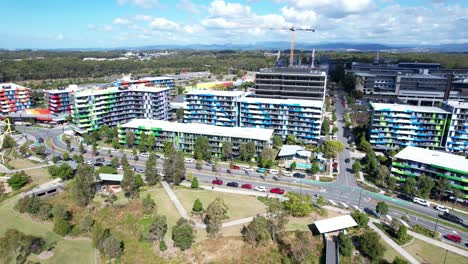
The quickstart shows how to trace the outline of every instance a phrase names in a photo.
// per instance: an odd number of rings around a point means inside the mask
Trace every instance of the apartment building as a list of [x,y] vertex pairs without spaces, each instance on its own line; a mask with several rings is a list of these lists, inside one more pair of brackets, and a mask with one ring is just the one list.
[[262,98],[285,99],[323,100],[324,100],[327,82],[327,76],[325,72],[313,70],[306,68],[288,67],[290,68],[275,68],[263,69],[256,73],[255,82],[255,96]]
[[294,135],[297,139],[305,142],[308,144],[318,144],[322,119],[322,115],[323,101],[317,100],[303,100],[281,99],[271,99],[263,98],[245,97],[240,100],[240,113],[239,126],[244,127],[249,127],[273,129],[275,135],[280,135],[284,141],[288,135]]
[[13,83],[4,83],[0,85],[0,110],[2,114],[7,114],[13,112],[21,111],[25,109],[31,108],[31,104],[30,93],[29,88],[24,87]]
[[451,120],[448,124],[448,131],[446,143],[446,150],[453,152],[460,152],[468,154],[468,102],[448,101],[444,106],[445,109],[450,112],[451,116]]
[[407,146],[397,154],[394,158],[391,169],[392,175],[400,181],[404,182],[408,177],[412,177],[416,178],[423,174],[437,180],[445,178],[450,182],[451,187],[462,191],[466,200],[468,197],[468,160],[463,156],[448,153],[410,146]]
[[119,126],[119,142],[126,145],[126,135],[128,131],[133,131],[139,141],[141,133],[146,133],[155,137],[155,145],[157,150],[162,151],[164,146],[164,142],[172,142],[175,148],[189,154],[193,154],[194,145],[197,137],[207,137],[212,148],[212,155],[215,157],[222,157],[222,151],[223,143],[227,141],[231,142],[233,146],[233,156],[238,156],[241,144],[252,142],[255,144],[256,152],[255,157],[258,157],[265,146],[271,146],[273,134],[273,129],[226,127],[195,123],[191,124],[168,122],[170,121],[144,119],[136,119]]
[[89,89],[78,91],[71,95],[72,117],[74,122],[73,129],[79,133],[85,133],[99,129],[100,126],[105,125],[112,127],[128,122],[133,119],[140,118],[168,120],[169,116],[170,98],[170,88],[160,88],[148,87],[140,85],[133,85],[126,87],[124,86],[116,87]]
[[371,110],[370,121],[370,143],[376,149],[387,150],[401,148],[408,146],[415,146],[433,149],[441,149],[445,148],[447,132],[451,117],[450,112],[439,107],[418,106],[397,104],[370,103]]
[[239,114],[239,109],[237,103],[240,99],[246,95],[246,93],[241,91],[207,91],[202,90],[198,91],[193,91],[186,94],[184,99],[187,104],[188,109],[185,111],[184,120],[185,123],[199,123],[206,124],[229,127],[235,127],[239,126],[239,122],[238,118]]
[[114,83],[114,86],[120,87],[121,86],[128,87],[134,85],[143,85],[148,87],[161,88],[166,88],[170,89],[170,92],[171,96],[176,96],[177,92],[175,88],[175,85],[174,78],[170,77],[163,76],[160,76],[156,77],[147,77],[136,79],[127,78],[123,78],[119,80]]
[[44,94],[45,94],[46,104],[47,104],[51,114],[56,115],[66,113],[71,113],[70,95],[68,94],[72,91],[66,90],[46,90]]

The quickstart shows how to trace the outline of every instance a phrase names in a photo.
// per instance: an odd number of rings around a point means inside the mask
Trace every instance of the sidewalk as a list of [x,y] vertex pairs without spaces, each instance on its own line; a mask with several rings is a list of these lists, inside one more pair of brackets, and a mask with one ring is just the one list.
[[468,251],[462,249],[443,242],[436,240],[420,234],[416,233],[412,231],[408,230],[408,234],[414,237],[414,238],[422,240],[426,242],[442,248],[457,254],[461,255],[465,257],[468,257]]
[[374,225],[375,219],[373,222],[371,218],[371,220],[369,223],[369,227],[379,234],[379,235],[384,241],[405,258],[411,263],[413,264],[417,264],[420,263],[405,250],[400,246],[397,244],[382,231]]

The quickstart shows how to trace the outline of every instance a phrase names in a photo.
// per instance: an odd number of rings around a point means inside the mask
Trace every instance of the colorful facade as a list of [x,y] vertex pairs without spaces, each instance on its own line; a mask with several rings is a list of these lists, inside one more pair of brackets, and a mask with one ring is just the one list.
[[56,115],[66,113],[71,113],[70,96],[70,92],[72,91],[64,90],[49,90],[45,91],[45,97],[48,107],[49,111],[50,109],[51,114]]
[[30,93],[29,88],[24,87],[13,83],[5,83],[0,85],[0,110],[3,114],[7,114],[13,112],[21,111],[25,109],[31,108],[31,104]]
[[162,88],[146,87],[139,85],[135,85],[127,87],[111,87],[103,89],[90,89],[79,91],[71,94],[72,118],[74,123],[73,128],[77,133],[85,133],[99,129],[103,124],[112,127],[126,123],[135,118],[142,118],[166,120],[169,118],[170,92],[170,88]]
[[468,163],[465,157],[449,153],[408,146],[398,153],[394,158],[391,169],[392,175],[402,182],[406,181],[410,177],[416,178],[423,174],[437,180],[444,178],[448,180],[452,188],[462,191],[466,200],[468,197]]
[[453,152],[459,152],[467,154],[468,152],[468,102],[461,102],[449,101],[444,108],[448,110],[451,114],[451,120],[449,125],[449,129],[447,137],[446,150]]
[[174,78],[170,77],[146,77],[139,79],[135,80],[127,79],[120,80],[114,83],[114,86],[121,87],[128,87],[134,85],[143,85],[147,87],[160,88],[166,88],[170,89],[171,93],[170,91],[171,96],[175,96],[177,91],[176,92]]

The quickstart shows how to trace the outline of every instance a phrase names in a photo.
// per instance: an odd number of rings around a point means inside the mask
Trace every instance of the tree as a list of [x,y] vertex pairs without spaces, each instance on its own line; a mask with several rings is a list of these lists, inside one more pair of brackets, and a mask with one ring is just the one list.
[[79,151],[81,154],[85,153],[85,149],[82,141],[80,141],[79,146]]
[[200,153],[198,153],[196,157],[196,169],[198,170],[202,170],[203,168],[203,161],[202,154]]
[[182,152],[176,152],[174,148],[169,148],[164,161],[163,166],[163,170],[166,181],[171,182],[172,182],[177,185],[185,178],[185,174],[186,170],[185,165],[184,156]]
[[221,198],[217,198],[207,207],[206,212],[205,220],[204,221],[206,225],[206,229],[209,237],[217,237],[219,234],[221,227],[222,221],[227,218],[228,218],[228,210],[229,210],[227,206]]
[[148,135],[146,132],[142,132],[140,135],[138,148],[140,152],[146,152],[147,150],[147,143],[146,145],[147,141]]
[[367,226],[369,221],[369,217],[366,213],[356,210],[352,212],[351,215],[356,222],[360,228],[363,228]]
[[393,264],[409,264],[411,263],[402,258],[398,256],[396,256],[392,263]]
[[291,163],[290,166],[290,170],[292,171],[296,169],[297,165],[295,161]]
[[93,166],[88,165],[84,164],[79,164],[76,172],[74,180],[71,187],[71,192],[72,196],[77,204],[84,207],[84,206],[88,205],[90,201],[94,198],[96,191],[96,186],[94,174],[94,170]]
[[71,158],[70,157],[68,152],[64,152],[62,155],[62,159],[65,161],[67,161]]
[[178,110],[177,108],[176,115],[176,116],[178,120],[182,120],[184,117],[184,110],[181,106]]
[[248,156],[247,152],[246,143],[241,143],[239,147],[239,155],[240,159],[245,161],[248,160]]
[[434,196],[438,199],[440,199],[443,197],[444,193],[451,191],[451,186],[447,178],[440,178],[433,189]]
[[233,146],[232,142],[228,141],[224,141],[222,147],[222,151],[223,159],[226,160],[231,158],[232,156],[233,150]]
[[323,147],[323,152],[326,158],[336,158],[337,155],[344,150],[344,146],[342,142],[333,140],[328,140],[324,142]]
[[174,171],[175,171],[174,176],[174,181],[173,179],[174,184],[179,185],[185,178],[186,172],[184,155],[183,152],[177,152],[176,154],[174,166],[175,166]]
[[79,225],[79,229],[83,232],[89,233],[91,230],[95,222],[91,215],[86,215],[81,221]]
[[126,154],[123,154],[121,158],[120,163],[124,168],[129,167],[129,164]]
[[164,240],[164,237],[167,232],[168,228],[167,220],[166,216],[157,214],[159,215],[156,215],[152,222],[148,231],[148,240],[152,241],[153,242],[158,242]]
[[71,149],[71,142],[70,138],[69,138],[65,136],[64,139],[65,144],[66,142],[67,150],[69,150]]
[[79,154],[75,154],[74,156],[73,154],[73,160],[77,163],[82,163],[84,162],[84,158],[83,155]]
[[194,189],[198,189],[199,187],[199,183],[197,177],[193,177],[192,181],[191,182],[191,188]]
[[143,205],[144,213],[146,214],[150,214],[152,212],[156,205],[155,201],[153,200],[149,194],[147,194],[147,195],[143,200]]
[[384,215],[388,214],[389,210],[388,205],[384,202],[378,202],[377,206],[376,207],[376,212],[382,215]]
[[297,140],[295,136],[293,135],[287,135],[286,142],[286,144],[291,145],[292,145],[296,144]]
[[111,161],[110,163],[111,167],[116,168],[120,165],[119,158],[117,157],[112,157]]
[[311,167],[311,171],[313,174],[317,174],[320,170],[320,167],[318,162],[313,162]]
[[92,147],[92,153],[94,156],[97,155],[97,146],[96,142],[93,142]]
[[266,215],[268,222],[268,229],[270,232],[271,236],[274,241],[276,241],[277,236],[284,231],[288,221],[287,215],[287,211],[284,208],[284,206],[282,202],[278,199],[273,198],[268,200],[267,214]]
[[397,232],[397,236],[400,241],[405,241],[407,237],[407,227],[404,225],[400,225]]
[[372,261],[376,261],[380,259],[383,255],[385,251],[385,247],[381,244],[380,239],[381,239],[379,235],[375,232],[370,230],[366,230],[359,238],[360,250],[365,256],[369,257]]
[[134,172],[126,166],[124,169],[124,174],[123,179],[121,183],[122,188],[126,197],[131,199],[135,199],[139,197],[139,189]]
[[53,231],[59,235],[61,236],[65,236],[71,231],[71,227],[70,222],[62,218],[56,218],[54,221],[54,226]]
[[203,206],[200,200],[197,198],[194,203],[192,209],[193,212],[199,214],[197,213],[201,213],[203,210]]
[[45,157],[46,151],[45,153],[46,149],[45,146],[41,144],[41,145],[35,147],[34,150],[37,155],[43,158]]
[[352,240],[350,236],[346,235],[342,232],[340,232],[338,236],[339,247],[339,251],[342,256],[350,257],[352,253],[353,247],[353,245]]
[[405,182],[403,186],[403,190],[402,191],[408,195],[413,196],[416,194],[416,190],[415,188],[416,184],[416,180],[414,178],[410,177],[408,177]]
[[324,118],[323,123],[322,121],[321,133],[322,135],[327,136],[330,132],[330,120],[329,122],[328,118]]
[[184,250],[189,249],[192,245],[195,239],[195,234],[196,232],[193,227],[193,222],[189,220],[182,218],[180,218],[172,229],[172,237],[174,244],[174,246],[178,247],[182,250]]
[[312,200],[311,196],[305,194],[301,194],[292,192],[288,192],[288,193],[284,196],[288,198],[288,200],[284,201],[284,208],[288,211],[290,215],[297,217],[301,217],[308,216],[313,210],[312,204]]
[[30,152],[29,146],[28,145],[26,141],[24,144],[22,144],[19,150],[19,151],[23,157],[27,156]]
[[102,250],[105,255],[111,258],[117,258],[121,256],[123,252],[122,244],[123,244],[121,240],[118,240],[115,236],[111,235],[109,237],[104,240],[103,245],[103,250]]
[[135,133],[132,131],[127,131],[125,139],[126,139],[127,146],[130,148],[131,148],[135,145],[136,139]]
[[7,229],[3,235],[0,239],[0,263],[31,263],[28,259],[31,253],[38,254],[44,250],[46,246],[46,241],[42,237],[38,237],[25,234],[15,229]]
[[146,142],[147,147],[149,151],[153,151],[154,150],[156,145],[155,134],[152,132],[151,131],[148,135]]
[[197,137],[193,148],[194,157],[197,158],[201,157],[202,159],[207,161],[211,160],[211,159],[212,148],[207,137],[203,136],[199,136],[201,137]]
[[244,226],[241,232],[245,241],[255,246],[261,245],[265,245],[269,241],[271,240],[271,236],[268,227],[268,223],[267,219],[263,216],[258,215],[253,218],[253,220],[246,226]]
[[423,174],[418,177],[418,181],[419,187],[418,185],[419,195],[424,198],[429,198],[429,194],[430,195],[432,190],[435,185],[435,183],[433,179]]
[[52,178],[60,178],[63,180],[67,180],[73,178],[73,168],[67,163],[63,163],[59,166],[51,166],[48,168],[48,172],[49,172]]
[[358,161],[357,161],[353,163],[352,168],[355,174],[358,174],[362,168],[362,166],[360,162]]
[[275,149],[280,149],[282,147],[283,143],[283,139],[280,137],[282,136],[276,135],[273,138],[273,145]]
[[153,185],[157,184],[160,180],[160,176],[157,169],[157,161],[156,157],[154,153],[150,152],[149,156],[145,163],[145,178],[148,185]]
[[14,190],[17,190],[21,188],[30,182],[30,178],[24,171],[20,171],[13,174],[7,181],[8,185]]
[[273,163],[272,162],[273,159],[274,161],[276,152],[271,148],[265,145],[260,154],[261,167],[268,167],[269,163]]
[[6,149],[10,149],[10,151],[17,145],[15,141],[11,136],[7,134],[8,135],[5,135],[3,140],[3,144],[4,145],[0,146]]

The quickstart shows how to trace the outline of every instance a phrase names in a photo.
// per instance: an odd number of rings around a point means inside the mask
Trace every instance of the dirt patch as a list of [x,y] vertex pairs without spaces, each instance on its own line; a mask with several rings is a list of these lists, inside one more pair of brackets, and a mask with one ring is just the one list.
[[44,251],[42,252],[38,255],[38,257],[39,259],[44,260],[51,258],[54,254],[54,252],[52,251]]

